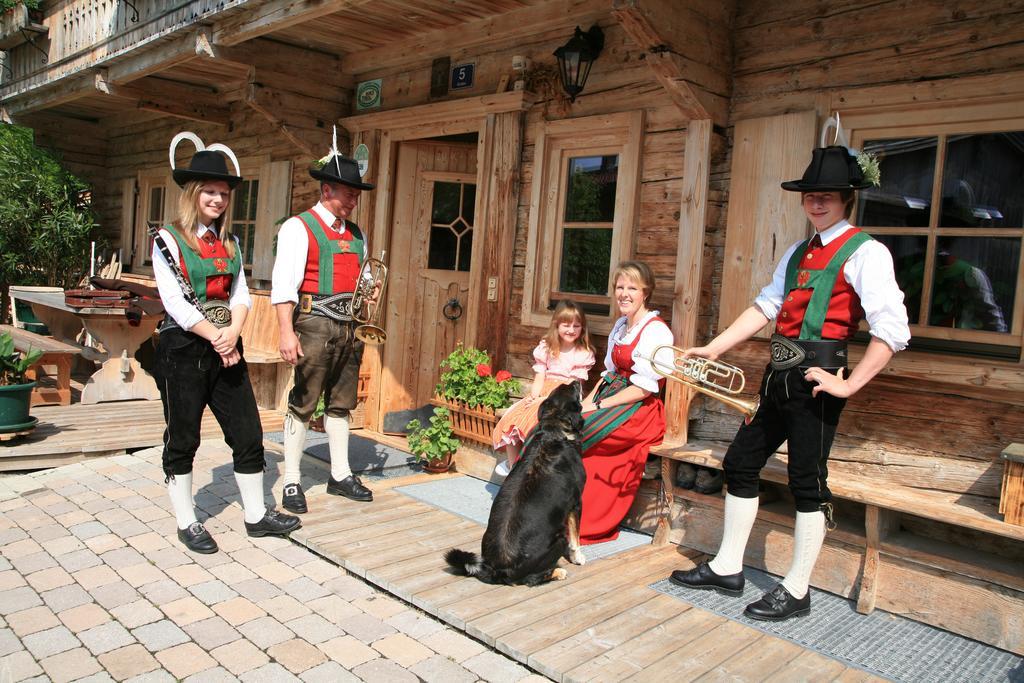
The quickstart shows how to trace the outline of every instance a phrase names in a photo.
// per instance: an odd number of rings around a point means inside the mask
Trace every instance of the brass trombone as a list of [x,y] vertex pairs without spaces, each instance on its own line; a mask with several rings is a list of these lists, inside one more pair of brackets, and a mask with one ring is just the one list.
[[[679,382],[692,389],[708,396],[740,412],[748,422],[757,411],[760,403],[760,396],[748,401],[737,397],[745,388],[745,379],[742,369],[724,362],[698,357],[684,358],[680,356],[685,350],[669,345],[662,345],[655,348],[651,357],[634,352],[634,357],[646,360],[658,374],[668,379]],[[671,366],[663,361],[657,359],[659,352],[667,348],[673,352],[673,362]]]
[[[388,269],[383,259],[386,252],[382,252],[381,259],[369,258],[363,263],[357,279],[355,291],[351,302],[353,319],[359,323],[354,332],[357,338],[369,345],[380,345],[386,342],[387,335],[385,330],[377,324],[382,307],[384,290],[387,282]],[[374,299],[374,290],[378,293]]]

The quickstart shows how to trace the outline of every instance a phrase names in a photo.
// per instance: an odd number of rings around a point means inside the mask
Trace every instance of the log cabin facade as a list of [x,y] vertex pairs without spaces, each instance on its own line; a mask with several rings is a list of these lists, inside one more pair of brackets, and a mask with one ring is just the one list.
[[[185,128],[236,150],[245,178],[230,209],[253,285],[268,288],[277,222],[315,202],[318,187],[305,171],[327,148],[334,123],[348,151],[365,144],[374,191],[363,195],[355,220],[369,233],[373,255],[386,251],[391,271],[386,312],[387,344],[363,362],[369,378],[364,424],[379,433],[387,415],[427,403],[436,380],[436,365],[458,341],[490,350],[497,366],[528,377],[531,351],[547,325],[552,300],[569,295],[585,303],[600,348],[613,320],[608,303],[608,269],[623,258],[643,259],[657,275],[654,305],[670,323],[679,347],[706,341],[749,305],[787,246],[810,232],[795,195],[780,191],[778,182],[800,176],[826,117],[838,110],[853,147],[874,149],[882,160],[883,186],[861,193],[853,220],[891,247],[905,291],[915,340],[846,409],[830,462],[842,524],[830,535],[812,583],[855,599],[863,612],[879,606],[1022,654],[1024,642],[1024,528],[1008,524],[997,513],[1003,449],[1024,437],[1024,207],[1024,193],[1010,182],[1024,169],[1024,11],[1017,3],[953,2],[734,2],[649,0],[268,0],[152,0],[133,6],[113,0],[45,1],[42,17],[4,17],[29,23],[29,31],[0,35],[5,50],[0,99],[5,119],[34,128],[39,141],[60,151],[68,166],[90,181],[106,238],[136,274],[148,274],[146,223],[168,221],[176,201],[165,149],[174,133]],[[670,385],[663,479],[668,483],[679,460],[715,466],[740,420],[725,408]],[[720,532],[721,500],[677,489],[647,482],[630,518],[665,539],[714,553]],[[766,477],[764,503],[747,561],[775,572],[785,571],[792,520],[783,471]],[[601,26],[606,40],[583,91],[572,103],[561,96],[552,54],[577,27]],[[766,332],[729,355],[756,387],[766,356]],[[271,352],[277,343],[273,316],[262,310],[259,346]],[[471,65],[471,85],[452,90],[451,74]],[[484,472],[488,459],[469,451],[459,465]],[[963,299],[964,282],[974,283],[971,303]]]

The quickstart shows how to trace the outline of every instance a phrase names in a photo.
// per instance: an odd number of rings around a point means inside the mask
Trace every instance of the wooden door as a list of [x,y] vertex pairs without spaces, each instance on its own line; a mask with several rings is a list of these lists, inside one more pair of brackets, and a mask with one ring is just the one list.
[[385,431],[399,431],[405,426],[401,418],[389,419],[387,414],[422,408],[428,404],[438,380],[438,364],[465,338],[474,231],[476,194],[476,145],[469,143],[412,142],[400,144],[396,169],[388,294],[388,339],[384,353],[381,387],[381,408]]

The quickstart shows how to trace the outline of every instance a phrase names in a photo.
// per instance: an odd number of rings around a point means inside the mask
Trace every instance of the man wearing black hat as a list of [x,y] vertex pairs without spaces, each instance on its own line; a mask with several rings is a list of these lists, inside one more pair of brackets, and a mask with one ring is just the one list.
[[[809,580],[832,515],[831,494],[827,485],[827,460],[845,400],[871,380],[910,339],[903,294],[896,283],[891,255],[883,245],[848,222],[856,190],[869,186],[858,160],[843,145],[814,149],[811,163],[800,180],[781,183],[784,190],[801,192],[803,209],[816,230],[812,239],[795,243],[785,252],[771,282],[732,325],[705,346],[688,349],[685,354],[715,359],[755,334],[774,318],[776,322],[770,345],[771,360],[762,379],[760,408],[748,424],[741,426],[726,455],[724,465],[727,487],[723,540],[715,558],[691,570],[672,572],[672,583],[739,596],[743,594],[742,558],[757,513],[759,472],[781,444],[788,440],[788,482],[796,504],[793,563],[782,582],[744,610],[749,618],[778,621],[810,612]],[[855,333],[861,320],[866,319],[872,336],[861,362],[846,376],[847,342]]]
[[356,406],[358,377],[364,344],[355,337],[351,303],[362,264],[368,254],[366,239],[357,225],[347,219],[356,206],[362,190],[372,190],[374,185],[362,182],[357,162],[338,153],[335,145],[319,167],[310,169],[310,175],[320,182],[320,201],[309,210],[284,222],[278,235],[271,298],[276,309],[280,330],[280,350],[283,359],[296,367],[284,429],[285,470],[282,506],[291,512],[306,513],[307,507],[299,476],[307,426],[321,396],[324,396],[326,430],[332,465],[326,492],[359,501],[372,501],[372,493],[351,471],[348,459],[349,413]]

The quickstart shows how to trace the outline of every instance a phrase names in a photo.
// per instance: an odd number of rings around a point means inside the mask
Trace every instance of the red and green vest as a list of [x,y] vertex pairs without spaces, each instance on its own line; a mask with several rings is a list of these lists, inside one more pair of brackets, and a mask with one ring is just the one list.
[[308,241],[307,257],[304,276],[299,289],[299,293],[329,295],[354,291],[364,256],[364,241],[357,225],[346,220],[344,230],[339,232],[328,226],[314,211],[307,211],[298,216],[306,228]]
[[776,321],[776,332],[788,338],[810,340],[846,340],[853,337],[864,315],[859,296],[843,275],[845,262],[863,243],[873,238],[856,228],[851,228],[825,246],[811,246],[811,240],[806,241],[795,249],[787,265],[785,284],[786,295]]
[[240,250],[236,248],[234,257],[230,257],[224,245],[214,232],[214,242],[209,243],[203,239],[198,239],[200,253],[196,253],[171,225],[164,229],[176,240],[179,250],[179,262],[182,272],[188,279],[200,302],[205,302],[209,299],[229,301],[234,278],[240,271],[242,266]]

